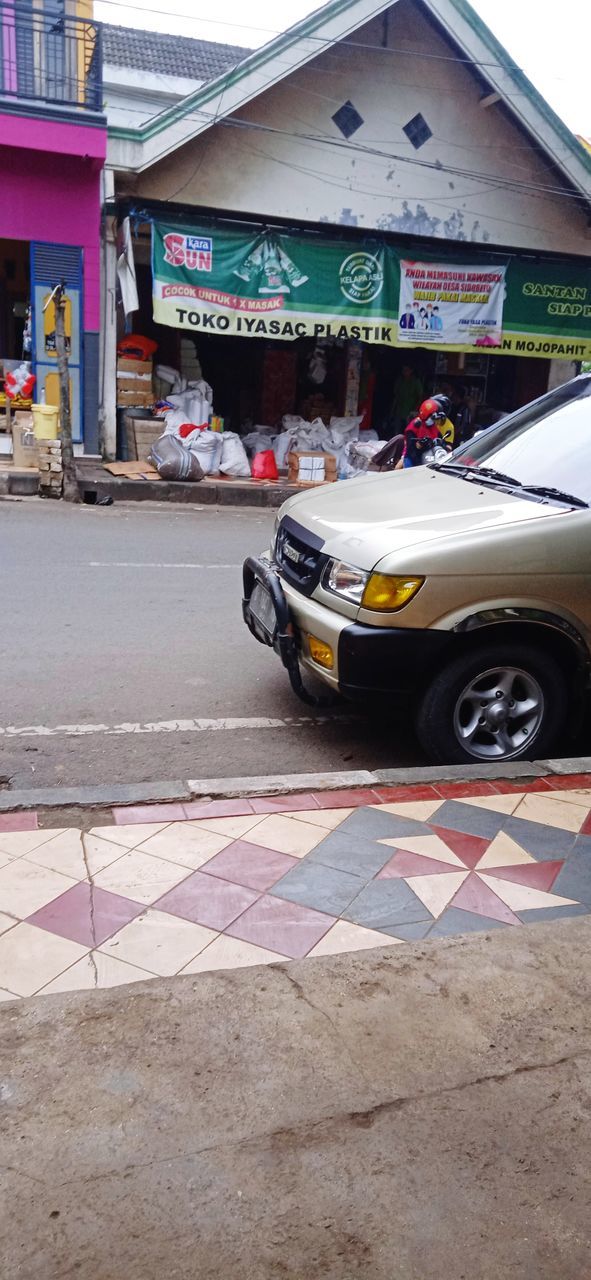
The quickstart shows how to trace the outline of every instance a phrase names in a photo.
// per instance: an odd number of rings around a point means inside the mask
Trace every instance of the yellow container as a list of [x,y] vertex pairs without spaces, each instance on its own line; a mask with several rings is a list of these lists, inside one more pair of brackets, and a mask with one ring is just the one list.
[[55,406],[47,404],[33,404],[32,407],[34,435],[39,440],[54,440],[58,438],[59,420],[59,409]]

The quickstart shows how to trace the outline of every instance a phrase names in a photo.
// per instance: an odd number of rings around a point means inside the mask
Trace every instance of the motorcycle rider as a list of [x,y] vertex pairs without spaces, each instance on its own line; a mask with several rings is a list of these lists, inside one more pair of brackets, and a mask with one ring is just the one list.
[[402,468],[408,468],[422,464],[422,456],[428,449],[432,449],[436,441],[444,444],[441,427],[447,419],[447,414],[439,402],[438,398],[432,397],[422,402],[417,416],[410,421],[404,433],[405,439],[404,453],[401,462]]

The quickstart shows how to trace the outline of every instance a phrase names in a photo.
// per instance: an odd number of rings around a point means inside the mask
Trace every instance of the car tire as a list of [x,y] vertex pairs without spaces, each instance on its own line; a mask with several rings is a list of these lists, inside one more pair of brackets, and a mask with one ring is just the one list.
[[437,763],[500,764],[521,759],[541,758],[550,752],[565,725],[568,708],[568,695],[566,683],[554,658],[541,650],[524,644],[508,645],[498,644],[487,646],[453,660],[438,673],[425,692],[418,709],[416,723],[417,736],[427,755]]

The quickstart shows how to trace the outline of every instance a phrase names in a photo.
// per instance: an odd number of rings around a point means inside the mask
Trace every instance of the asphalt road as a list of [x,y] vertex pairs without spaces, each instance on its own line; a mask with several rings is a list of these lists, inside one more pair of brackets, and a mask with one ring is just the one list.
[[[32,500],[0,502],[0,775],[10,778],[12,788],[348,769],[421,763],[422,757],[405,724],[344,705],[316,717],[294,697],[278,658],[251,639],[241,619],[241,561],[249,551],[257,552],[267,546],[274,515],[252,510],[171,507],[164,504],[74,508]],[[178,721],[211,720],[213,726],[188,729]]]

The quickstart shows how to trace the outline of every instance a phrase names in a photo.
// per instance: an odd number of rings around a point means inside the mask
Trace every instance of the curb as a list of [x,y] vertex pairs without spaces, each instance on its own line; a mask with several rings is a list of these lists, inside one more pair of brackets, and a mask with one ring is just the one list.
[[499,781],[583,774],[591,774],[591,757],[572,757],[503,765],[441,766],[390,769],[371,771],[362,770],[327,773],[308,773],[194,780],[177,780],[148,783],[112,784],[91,787],[34,789],[0,792],[0,813],[29,809],[123,806],[155,802],[188,801],[195,797],[213,799],[295,794],[299,792],[340,790],[388,785],[395,786],[435,785],[439,782]]

